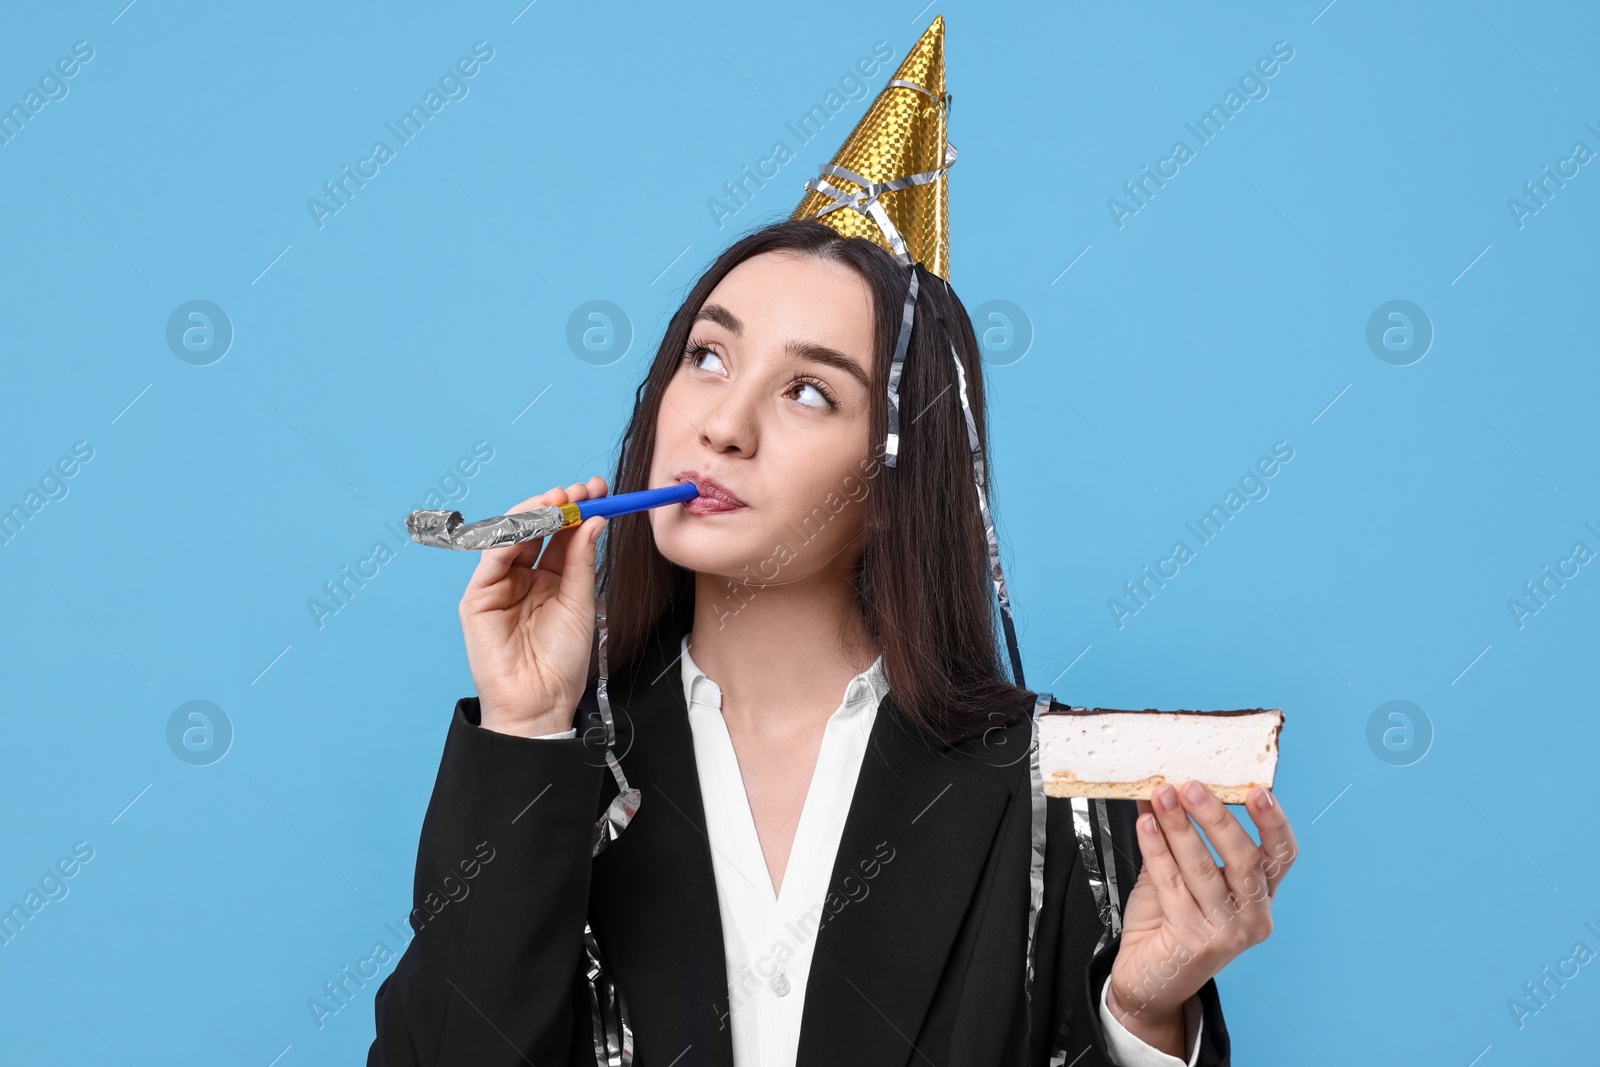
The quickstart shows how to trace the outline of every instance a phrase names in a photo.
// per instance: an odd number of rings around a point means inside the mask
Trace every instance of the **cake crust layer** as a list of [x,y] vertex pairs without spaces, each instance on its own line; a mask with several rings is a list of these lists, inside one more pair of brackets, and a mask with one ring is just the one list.
[[[1047,796],[1060,798],[1083,797],[1110,799],[1151,800],[1154,788],[1168,779],[1160,775],[1151,776],[1134,782],[1088,782],[1059,774],[1045,779],[1044,791]],[[1206,782],[1206,786],[1225,804],[1244,804],[1250,791],[1257,786],[1270,789],[1270,783],[1251,782],[1242,784],[1222,785]],[[1182,783],[1172,781],[1173,788],[1178,788]]]

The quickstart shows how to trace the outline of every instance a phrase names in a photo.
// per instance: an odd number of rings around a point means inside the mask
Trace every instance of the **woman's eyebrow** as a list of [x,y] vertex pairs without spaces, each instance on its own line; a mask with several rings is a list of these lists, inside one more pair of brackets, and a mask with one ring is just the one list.
[[865,389],[870,389],[870,382],[857,361],[832,348],[810,342],[800,341],[788,341],[785,346],[786,351],[794,358],[800,360],[807,360],[837,369],[849,374]]
[[713,303],[706,303],[701,308],[693,321],[709,320],[724,327],[737,336],[742,335],[742,321],[724,306]]
[[[789,341],[784,348],[794,359],[814,362],[840,370],[850,375],[865,389],[870,389],[870,381],[857,361],[830,347],[806,341]],[[701,307],[694,321],[708,320],[724,327],[736,336],[742,335],[742,321],[726,307],[713,303],[706,303]]]

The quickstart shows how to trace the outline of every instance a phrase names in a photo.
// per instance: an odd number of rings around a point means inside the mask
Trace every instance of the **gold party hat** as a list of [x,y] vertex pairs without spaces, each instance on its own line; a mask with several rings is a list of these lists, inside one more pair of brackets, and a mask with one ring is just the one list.
[[948,209],[945,171],[955,160],[955,151],[946,140],[949,97],[945,90],[943,15],[936,17],[832,159],[805,187],[809,190],[790,218],[814,218],[844,235],[867,238],[891,251],[906,265],[916,262],[948,282]]

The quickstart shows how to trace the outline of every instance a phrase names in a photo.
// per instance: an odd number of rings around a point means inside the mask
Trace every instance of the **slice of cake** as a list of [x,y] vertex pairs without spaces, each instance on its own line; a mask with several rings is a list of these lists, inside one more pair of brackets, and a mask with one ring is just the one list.
[[1220,711],[1123,710],[1066,706],[1052,701],[1050,708],[1038,715],[1041,775],[1047,796],[1149,800],[1156,785],[1165,780],[1175,787],[1192,778],[1203,782],[1225,803],[1242,804],[1253,786],[1272,787],[1278,755],[1278,736],[1285,718],[1279,708]]

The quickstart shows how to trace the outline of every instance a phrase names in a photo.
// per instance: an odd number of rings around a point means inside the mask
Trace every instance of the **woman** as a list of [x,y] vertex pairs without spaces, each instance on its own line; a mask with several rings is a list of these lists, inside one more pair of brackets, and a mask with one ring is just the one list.
[[[949,351],[958,353],[980,438],[984,437],[981,361],[970,321],[951,289],[926,273],[900,384],[900,463],[881,464],[885,389],[909,274],[880,246],[802,219],[765,227],[734,243],[699,280],[672,320],[638,394],[613,481],[619,492],[694,480],[696,501],[618,518],[597,571],[608,610],[607,656],[617,758],[642,798],[628,829],[591,860],[596,820],[619,792],[596,734],[595,601],[598,517],[538,543],[485,551],[459,608],[476,696],[458,701],[418,850],[413,940],[376,995],[377,1033],[368,1064],[596,1064],[584,949],[585,922],[591,924],[631,1020],[637,1064],[1228,1064],[1230,1049],[1213,975],[1270,930],[1270,899],[1294,855],[1289,823],[1264,789],[1248,802],[1262,845],[1203,787],[1198,801],[1164,786],[1151,802],[1110,802],[1117,884],[1130,887],[1120,935],[1094,952],[1102,928],[1065,799],[1049,801],[1044,889],[1027,989],[1030,800],[1028,746],[1035,695],[1006,681],[995,639],[984,532]],[[609,485],[598,477],[521,502],[513,511],[604,494]],[[428,908],[442,881],[472,869],[472,893],[445,909]],[[1219,870],[1190,816],[1224,859]]]

